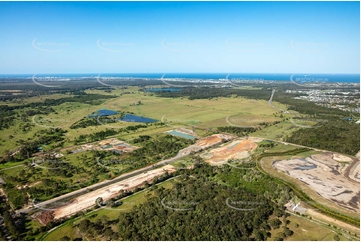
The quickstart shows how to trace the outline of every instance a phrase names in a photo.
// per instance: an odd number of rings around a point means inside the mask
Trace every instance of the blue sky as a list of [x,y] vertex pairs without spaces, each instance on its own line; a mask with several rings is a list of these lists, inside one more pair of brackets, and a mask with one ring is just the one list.
[[359,2],[0,2],[0,74],[82,73],[180,73],[185,72],[202,73],[360,73],[360,23]]

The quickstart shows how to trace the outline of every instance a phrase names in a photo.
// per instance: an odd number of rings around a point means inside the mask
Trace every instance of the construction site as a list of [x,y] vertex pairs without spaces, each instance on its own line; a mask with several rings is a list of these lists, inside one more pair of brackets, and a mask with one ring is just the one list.
[[203,153],[201,156],[204,160],[212,165],[221,165],[226,163],[230,160],[237,159],[244,159],[250,156],[251,152],[257,148],[257,142],[263,141],[261,140],[263,139],[251,137],[247,139],[238,139],[228,144],[222,146],[218,148],[212,149]]
[[75,149],[71,150],[72,153],[77,153],[85,151],[96,150],[100,150],[109,151],[120,154],[123,153],[130,152],[140,147],[134,146],[133,146],[123,141],[121,141],[115,138],[111,138],[109,139],[103,140],[99,142],[96,144],[85,144],[80,146]]
[[190,154],[191,152],[195,152],[209,148],[220,144],[223,142],[225,142],[236,138],[238,136],[227,134],[216,134],[209,136],[199,139],[195,144],[183,149],[178,152],[178,156],[181,156]]
[[48,222],[70,216],[84,210],[89,209],[95,206],[96,199],[100,197],[105,201],[118,196],[121,190],[128,191],[132,191],[138,187],[145,185],[142,183],[146,182],[150,183],[156,178],[166,173],[172,173],[176,171],[172,165],[166,165],[164,167],[148,171],[131,177],[118,182],[87,193],[74,198],[68,203],[62,203],[65,205],[59,207],[45,208],[37,207],[43,210],[34,214],[33,217],[37,219],[42,225],[46,225]]
[[[76,214],[77,212],[89,209],[95,206],[95,202],[97,198],[101,197],[103,201],[107,201],[118,196],[121,190],[127,191],[131,191],[139,187],[143,186],[145,181],[149,183],[156,178],[168,172],[169,173],[175,172],[177,170],[171,165],[167,165],[162,167],[144,172],[114,183],[92,191],[89,191],[85,194],[74,197],[69,201],[65,203],[52,203],[50,208],[46,206],[42,207],[39,205],[35,206],[41,210],[41,211],[34,214],[32,217],[38,220],[42,225],[46,225],[49,222]],[[216,134],[199,139],[195,144],[179,151],[176,157],[189,155],[193,151],[200,151],[223,143],[236,138],[236,136],[227,134]],[[96,149],[107,150],[120,149],[124,152],[129,152],[139,147],[137,147],[128,145],[127,143],[114,139],[110,139],[99,142],[97,145],[85,145],[84,149]]]
[[321,154],[316,154],[305,158],[301,158],[285,160],[279,160],[273,161],[272,166],[276,169],[287,174],[287,175],[304,183],[320,195],[330,201],[355,212],[359,213],[360,188],[359,179],[359,159],[329,152],[324,152]]

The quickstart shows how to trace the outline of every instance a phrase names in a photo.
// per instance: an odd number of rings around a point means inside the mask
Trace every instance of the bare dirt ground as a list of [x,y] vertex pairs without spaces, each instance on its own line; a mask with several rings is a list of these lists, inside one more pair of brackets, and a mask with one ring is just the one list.
[[211,164],[212,165],[220,165],[225,164],[228,160],[237,159],[243,159],[249,157],[251,151],[253,151],[257,146],[256,142],[260,142],[260,139],[255,138],[251,138],[247,139],[243,139],[241,140],[239,139],[234,141],[229,144],[223,146],[215,149],[213,149],[201,155],[201,157],[205,159],[205,161]]
[[236,138],[237,136],[225,134],[215,134],[210,136],[209,136],[199,139],[195,144],[188,147],[179,151],[178,155],[184,155],[188,154],[193,151],[198,151],[202,149],[205,149],[210,147],[221,143],[223,139],[224,140],[230,140]]
[[358,182],[360,182],[360,161],[357,162],[352,165],[351,166],[350,171],[349,169],[349,174],[348,174],[350,178]]
[[353,161],[352,164],[349,165],[345,171],[345,176],[359,183],[360,181],[360,160],[358,157],[358,159]]
[[104,202],[119,195],[121,189],[129,191],[141,186],[144,181],[150,182],[156,177],[163,175],[167,170],[170,174],[175,171],[174,167],[171,165],[166,165],[166,166],[146,172],[110,185],[96,190],[83,195],[79,196],[71,201],[71,203],[65,205],[57,208],[53,208],[50,210],[46,210],[39,213],[35,216],[41,224],[46,225],[50,221],[58,219],[69,216],[81,211],[91,208],[95,206],[95,202],[98,197],[102,198]]
[[[360,187],[359,183],[349,178],[345,171],[346,165],[338,162],[337,160],[341,160],[345,163],[345,157],[328,152],[314,155],[306,158],[275,161],[272,164],[274,168],[284,172],[290,176],[303,182],[320,195],[338,205],[346,208],[352,211],[359,213]],[[353,159],[349,160],[353,162]]]
[[353,160],[349,157],[339,154],[333,154],[332,156],[333,160],[340,162],[352,162]]

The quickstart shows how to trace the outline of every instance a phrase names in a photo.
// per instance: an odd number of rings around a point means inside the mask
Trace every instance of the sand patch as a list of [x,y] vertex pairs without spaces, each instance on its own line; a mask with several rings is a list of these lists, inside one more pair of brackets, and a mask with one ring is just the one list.
[[336,161],[341,162],[352,162],[352,159],[349,157],[339,154],[333,154],[332,158]]
[[57,208],[53,208],[49,211],[41,212],[37,217],[40,223],[44,225],[51,221],[72,215],[78,212],[91,208],[95,206],[95,202],[98,197],[103,197],[104,202],[110,199],[118,196],[121,190],[126,190],[130,191],[136,188],[142,186],[143,181],[151,182],[155,178],[162,175],[167,171],[170,173],[176,171],[172,165],[166,165],[164,167],[145,172],[141,174],[132,177],[115,183],[79,196],[75,198],[68,204]]
[[201,157],[205,159],[205,161],[211,164],[212,165],[220,165],[224,164],[228,161],[234,159],[244,159],[248,157],[249,157],[251,151],[253,151],[257,146],[256,141],[255,143],[253,139],[245,139],[241,140],[236,140],[232,142],[231,143],[215,149],[213,149],[201,155]]
[[290,176],[301,181],[306,184],[321,196],[338,205],[359,213],[360,184],[351,180],[346,176],[340,172],[341,164],[335,161],[332,153],[323,153],[300,159],[296,159],[275,161],[273,163],[273,167],[284,172]]

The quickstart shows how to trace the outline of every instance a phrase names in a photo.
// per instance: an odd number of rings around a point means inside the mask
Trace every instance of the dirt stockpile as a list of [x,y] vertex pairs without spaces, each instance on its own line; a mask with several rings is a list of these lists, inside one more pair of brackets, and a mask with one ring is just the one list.
[[237,137],[237,136],[225,134],[215,134],[210,136],[209,136],[199,139],[195,144],[188,147],[179,151],[179,155],[185,155],[189,154],[193,151],[195,152],[201,150],[201,149],[205,149],[222,143],[223,139],[224,140],[228,141]]
[[256,142],[252,138],[248,138],[250,139],[236,140],[234,141],[229,144],[223,146],[215,149],[210,150],[210,151],[203,154],[202,155],[203,158],[212,165],[221,165],[225,163],[229,160],[236,159],[242,159],[247,158],[250,154],[250,152],[254,150],[257,146]]

